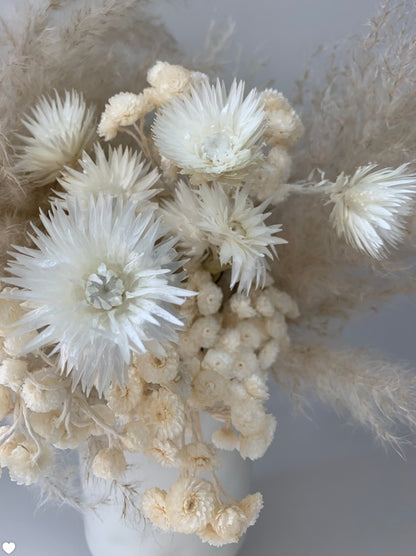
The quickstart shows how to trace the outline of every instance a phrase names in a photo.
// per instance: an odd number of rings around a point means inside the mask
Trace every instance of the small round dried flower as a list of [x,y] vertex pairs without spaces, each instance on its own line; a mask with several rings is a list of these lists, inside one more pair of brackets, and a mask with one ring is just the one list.
[[59,449],[73,449],[77,448],[83,444],[94,430],[90,421],[83,423],[78,426],[74,424],[73,420],[68,423],[63,422],[60,411],[55,411],[46,413],[32,413],[30,416],[30,423],[36,433]]
[[185,359],[195,357],[199,352],[200,348],[199,344],[195,338],[193,334],[192,335],[188,329],[188,331],[181,333],[179,337],[178,347],[178,351],[181,357]]
[[92,461],[92,471],[96,477],[108,480],[115,479],[125,472],[126,468],[126,461],[123,453],[121,450],[114,448],[100,449]]
[[267,89],[262,92],[261,97],[264,104],[264,108],[266,113],[271,112],[278,110],[282,110],[289,111],[291,108],[290,104],[286,98],[283,94],[274,89]]
[[287,327],[285,319],[283,315],[279,312],[275,312],[273,316],[265,321],[267,334],[273,338],[279,341],[281,339],[287,336]]
[[13,409],[14,405],[12,391],[8,388],[4,386],[0,386],[0,421],[4,419]]
[[27,375],[28,371],[28,366],[26,361],[18,359],[5,359],[0,366],[0,384],[8,387],[14,391],[18,391],[21,387]]
[[[7,441],[8,447],[8,454],[5,459],[5,463],[9,470],[10,479],[18,484],[30,485],[37,482],[43,476],[44,476],[53,464],[53,453],[49,446],[42,444],[37,445],[33,440],[27,438],[19,434]],[[37,451],[40,447],[40,452]]]
[[191,72],[185,68],[179,65],[175,65],[160,61],[157,61],[148,71],[147,76],[147,80],[150,85],[156,89],[159,94],[163,95],[165,102],[174,95],[182,93],[189,88],[191,81]]
[[275,307],[279,312],[286,316],[290,319],[296,319],[300,313],[296,302],[285,292],[279,291],[277,288],[271,287],[268,288],[268,292],[271,297]]
[[156,357],[155,355],[148,352],[142,355],[137,355],[134,359],[134,364],[138,369],[141,376],[146,382],[158,384],[165,384],[173,380],[177,374],[179,366],[179,355],[177,349],[171,346],[171,347],[166,348],[166,355],[162,357]]
[[221,403],[229,398],[229,392],[228,381],[223,376],[216,372],[208,369],[202,371],[193,379],[191,395],[188,403],[194,407],[212,407],[219,403]]
[[218,342],[218,348],[221,348],[228,352],[232,354],[238,350],[241,344],[241,337],[239,331],[236,329],[225,329],[221,335]]
[[210,520],[217,502],[213,486],[208,481],[191,477],[181,477],[171,487],[166,496],[166,512],[171,526],[175,531],[187,534],[194,533],[203,529]]
[[208,470],[218,469],[220,461],[218,452],[214,446],[203,442],[193,442],[186,445],[180,450],[179,454],[180,468],[192,474],[202,473]]
[[269,394],[266,382],[264,378],[254,374],[247,378],[244,383],[245,388],[248,394],[252,397],[256,399],[264,401],[269,398]]
[[209,349],[206,354],[202,362],[202,368],[214,371],[218,373],[227,378],[231,377],[234,364],[234,358],[226,351],[218,349]]
[[134,371],[134,369],[130,368],[128,374],[128,382],[123,386],[118,385],[120,384],[113,383],[106,395],[109,407],[118,415],[126,415],[136,407],[141,402],[143,395],[143,383],[140,377]]
[[290,147],[303,135],[304,131],[303,125],[299,117],[293,109],[288,110],[276,110],[267,114],[267,126],[265,132],[265,136],[268,143],[273,146],[277,144],[284,145]]
[[231,421],[233,425],[238,431],[244,435],[251,435],[260,433],[266,425],[266,416],[263,405],[260,400],[248,399],[243,402],[233,404],[231,407]]
[[160,464],[165,467],[178,467],[178,449],[176,445],[170,440],[164,440],[154,439],[150,447],[147,449],[146,454]]
[[263,498],[260,492],[254,493],[256,494],[249,495],[239,502],[239,506],[244,512],[247,518],[247,527],[252,526],[256,522],[260,512],[263,506]]
[[270,296],[267,292],[263,292],[256,296],[255,303],[255,307],[257,311],[261,316],[266,317],[272,317],[275,311],[275,307],[273,302]]
[[235,360],[233,372],[233,375],[238,378],[241,379],[248,377],[258,372],[259,368],[257,357],[253,351],[241,350],[235,356]]
[[122,435],[121,442],[124,449],[130,452],[142,452],[148,447],[149,443],[149,430],[147,426],[144,422],[140,421],[131,421],[125,424],[121,432]]
[[270,414],[266,414],[265,424],[261,432],[257,434],[245,436],[243,434],[240,438],[239,452],[242,457],[254,460],[258,459],[264,456],[273,439],[277,423],[275,418]]
[[228,543],[237,542],[247,529],[247,518],[243,510],[237,505],[225,505],[218,508],[210,522],[214,530],[218,535],[221,538]]
[[161,440],[173,439],[182,433],[185,425],[185,409],[183,403],[177,395],[170,391],[161,388],[157,391],[153,391],[144,409],[145,413],[145,417],[152,428],[156,436]]
[[97,130],[99,136],[103,137],[105,141],[109,141],[115,137],[120,127],[133,125],[144,113],[146,103],[143,95],[126,92],[121,92],[111,97],[106,105]]
[[58,376],[50,372],[46,369],[41,369],[29,374],[22,385],[21,395],[24,402],[29,409],[35,412],[44,413],[61,408],[68,394],[64,381]]
[[212,437],[212,441],[215,446],[220,449],[224,450],[231,451],[238,448],[239,444],[239,437],[232,429],[228,428],[222,428],[213,432]]
[[258,360],[259,366],[262,371],[266,371],[270,369],[274,364],[277,360],[280,351],[279,347],[279,343],[274,339],[272,339],[265,343],[259,352],[258,356]]
[[217,318],[211,315],[203,317],[196,320],[192,326],[190,330],[190,335],[200,347],[204,348],[208,348],[213,347],[218,337],[221,327],[221,325]]
[[144,517],[150,520],[153,525],[164,531],[170,530],[170,525],[166,510],[166,491],[154,487],[146,490],[143,494],[141,500],[141,506]]
[[251,349],[255,350],[259,347],[262,342],[264,338],[261,329],[260,319],[247,319],[240,322],[237,326],[237,328],[240,333],[242,343],[246,349]]
[[203,315],[210,315],[214,314],[218,312],[221,306],[223,298],[223,293],[220,287],[212,283],[202,286],[200,290],[197,297],[197,301],[199,312]]
[[241,293],[235,293],[230,299],[230,305],[231,311],[235,313],[241,319],[251,318],[252,317],[257,316],[257,312],[254,307],[251,306],[251,298]]
[[37,336],[37,332],[26,332],[26,333],[14,336],[10,336],[5,338],[3,346],[4,350],[9,356],[13,357],[17,357],[21,355],[25,347]]

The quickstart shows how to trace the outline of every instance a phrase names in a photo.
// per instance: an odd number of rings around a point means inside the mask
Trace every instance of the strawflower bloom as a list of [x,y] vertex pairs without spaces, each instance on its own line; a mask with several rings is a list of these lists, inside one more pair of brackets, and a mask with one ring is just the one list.
[[72,374],[74,385],[80,382],[87,393],[95,383],[100,394],[107,388],[115,377],[122,384],[125,380],[132,353],[142,353],[150,349],[161,356],[165,353],[161,344],[177,339],[177,329],[183,325],[175,314],[174,306],[182,304],[190,292],[178,286],[179,276],[175,272],[181,265],[174,247],[175,239],[166,239],[159,221],[154,221],[152,211],[136,216],[136,204],[100,195],[97,200],[90,198],[87,211],[74,199],[68,198],[65,210],[59,203],[53,206],[48,215],[40,214],[44,232],[34,227],[35,234],[32,238],[36,248],[17,247],[7,268],[10,275],[5,281],[19,288],[5,295],[29,302],[31,310],[17,323],[19,331],[38,331],[37,335],[25,348],[24,353],[46,346],[54,346],[53,353],[59,353],[59,367]]
[[153,127],[154,139],[161,155],[171,160],[181,169],[182,173],[190,175],[192,182],[197,184],[213,180],[229,182],[235,182],[246,176],[249,170],[258,160],[261,155],[261,140],[264,130],[264,113],[260,95],[253,89],[244,100],[244,82],[233,82],[228,96],[223,82],[218,81],[215,85],[210,85],[207,81],[203,81],[181,96],[177,96],[158,113]]
[[388,247],[396,247],[404,238],[405,232],[404,219],[413,209],[413,203],[416,192],[416,175],[408,173],[406,163],[395,169],[388,168],[376,170],[376,165],[371,164],[366,166],[359,167],[351,177],[343,173],[339,175],[331,190],[330,201],[335,204],[329,217],[339,236],[343,236],[350,245],[363,252],[377,259],[383,258],[388,252]]
[[87,204],[90,194],[96,196],[100,193],[117,196],[121,196],[126,200],[130,200],[140,204],[141,210],[144,204],[159,191],[153,188],[159,177],[156,169],[150,170],[150,165],[143,160],[141,154],[128,148],[123,149],[120,145],[116,150],[110,147],[107,156],[100,144],[95,144],[95,161],[85,152],[80,161],[81,171],[68,168],[59,182],[68,194],[74,195]]
[[63,99],[55,91],[55,98],[46,96],[42,97],[32,111],[31,115],[27,115],[23,118],[22,122],[30,135],[19,135],[24,145],[16,147],[17,154],[16,172],[30,175],[30,178],[40,186],[52,183],[58,177],[65,166],[72,166],[76,163],[82,152],[90,147],[95,135],[94,114],[94,109],[87,106],[81,94],[73,90],[70,92],[66,90]]

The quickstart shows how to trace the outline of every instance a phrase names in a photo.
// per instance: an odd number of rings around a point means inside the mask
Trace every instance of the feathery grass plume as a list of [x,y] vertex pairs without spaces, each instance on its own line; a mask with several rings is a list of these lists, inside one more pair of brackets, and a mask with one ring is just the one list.
[[[20,119],[42,94],[48,94],[52,90],[74,89],[82,91],[87,102],[103,107],[107,99],[120,90],[139,90],[145,86],[147,67],[158,58],[171,58],[178,57],[177,43],[152,13],[153,5],[147,0],[95,0],[87,4],[79,0],[69,3],[51,0],[42,5],[32,3],[21,7],[15,21],[5,22],[0,45],[1,62],[0,73],[2,92],[0,100],[0,127],[3,134],[0,138],[0,151],[6,153],[10,159],[11,150],[6,140],[23,129]],[[16,181],[11,170],[12,160],[8,160],[3,156],[0,162],[0,202],[10,200],[13,206],[35,213],[33,203],[29,203],[23,192],[16,196]],[[114,79],[114,71],[107,71],[109,67],[116,68],[117,79]],[[24,184],[25,192],[32,186],[29,182]],[[100,87],[97,87],[96,76],[100,75]],[[129,56],[127,52],[134,52],[135,56]]]
[[299,81],[298,100],[301,110],[301,115],[307,131],[294,164],[297,177],[304,178],[314,168],[321,168],[331,180],[343,171],[349,175],[359,166],[365,165],[370,161],[384,167],[397,167],[407,160],[416,160],[416,97],[414,93],[416,82],[416,12],[413,0],[387,0],[382,6],[378,15],[369,22],[367,35],[354,37],[328,50],[321,50],[310,63],[304,78]]
[[331,350],[320,344],[293,342],[290,350],[279,362],[274,371],[274,375],[278,384],[290,392],[301,405],[306,401],[306,397],[312,392],[323,402],[332,405],[337,412],[349,412],[355,421],[368,428],[386,445],[391,444],[399,450],[403,440],[403,426],[414,430],[416,423],[416,376],[409,369],[398,364],[391,363],[360,349]]

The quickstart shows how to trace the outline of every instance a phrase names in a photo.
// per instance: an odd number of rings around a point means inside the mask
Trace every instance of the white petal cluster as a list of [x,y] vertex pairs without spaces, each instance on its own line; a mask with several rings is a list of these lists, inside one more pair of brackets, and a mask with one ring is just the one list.
[[155,350],[158,343],[176,339],[176,330],[181,327],[181,321],[175,316],[174,305],[181,304],[190,293],[176,285],[177,277],[172,273],[179,266],[173,240],[164,238],[160,222],[154,221],[152,212],[136,216],[136,205],[101,196],[95,201],[90,198],[87,212],[74,200],[68,199],[66,210],[58,205],[53,206],[48,216],[40,216],[45,231],[36,230],[34,241],[38,248],[19,248],[9,264],[7,282],[21,288],[10,293],[17,299],[29,301],[32,308],[18,323],[23,331],[40,331],[33,341],[25,348],[27,352],[43,346],[55,345],[55,352],[59,353],[60,367],[72,374],[74,383],[80,382],[87,391],[95,384],[100,393],[107,389],[114,377],[124,383],[126,370],[131,361],[131,352],[145,352],[150,342]]
[[244,83],[234,81],[227,96],[225,85],[219,81],[215,85],[211,85],[205,80],[191,88],[190,91],[174,98],[158,113],[153,126],[154,141],[161,155],[173,161],[184,173],[189,175],[194,184],[212,180],[234,182],[247,175],[248,171],[258,160],[261,155],[260,143],[264,129],[264,112],[260,95],[253,89],[244,100]]
[[375,165],[370,165],[358,168],[352,176],[340,175],[331,189],[330,200],[334,204],[330,217],[338,235],[344,237],[349,244],[359,250],[377,259],[385,257],[388,252],[389,247],[396,247],[404,239],[405,231],[405,219],[413,209],[416,192],[416,175],[408,172],[408,165],[403,165],[395,169],[387,168],[377,170]]
[[[265,212],[268,202],[255,206],[249,196],[247,188],[236,188],[231,197],[221,184],[215,182],[211,185],[203,184],[196,190],[189,188],[183,183],[179,184],[174,202],[165,203],[164,212],[165,220],[180,238],[181,246],[188,256],[202,256],[210,246],[218,259],[221,268],[231,268],[230,288],[238,283],[238,290],[247,293],[253,285],[257,288],[264,285],[267,268],[267,259],[275,255],[275,245],[286,243],[285,240],[275,235],[282,230],[280,225],[267,225],[265,221],[271,212]],[[186,199],[187,204],[183,204]]]
[[25,116],[22,122],[30,135],[19,136],[23,143],[22,147],[16,147],[18,154],[16,165],[16,171],[22,174],[26,174],[39,185],[45,185],[54,182],[65,166],[73,166],[81,155],[82,151],[88,150],[94,138],[95,133],[94,118],[94,109],[87,106],[81,94],[74,91],[66,91],[63,98],[56,93],[54,97],[42,97],[33,109],[31,114]]
[[107,156],[100,144],[95,144],[95,161],[85,151],[79,162],[81,170],[67,168],[65,172],[58,181],[67,193],[77,198],[80,203],[88,204],[88,199],[92,194],[95,198],[100,194],[106,194],[139,204],[142,211],[146,202],[159,191],[153,188],[159,177],[156,169],[150,170],[150,165],[143,160],[141,154],[128,148],[123,149],[120,145],[117,149],[109,148]]
[[148,95],[144,93],[138,94],[127,92],[122,92],[115,95],[109,99],[101,116],[97,131],[98,135],[106,141],[113,139],[117,134],[120,128],[131,126],[148,112],[152,110],[153,105]]

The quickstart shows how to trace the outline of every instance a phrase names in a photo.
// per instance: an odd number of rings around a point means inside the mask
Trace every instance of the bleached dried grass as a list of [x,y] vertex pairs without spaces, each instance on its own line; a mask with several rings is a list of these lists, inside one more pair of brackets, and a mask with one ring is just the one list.
[[416,375],[406,367],[383,360],[373,354],[357,349],[331,350],[320,344],[299,343],[293,344],[289,353],[279,363],[274,372],[277,383],[292,394],[299,404],[303,405],[307,397],[312,392],[323,402],[331,405],[339,413],[349,413],[354,420],[372,431],[377,438],[385,445],[392,445],[399,450],[409,429],[414,430],[416,426]]

